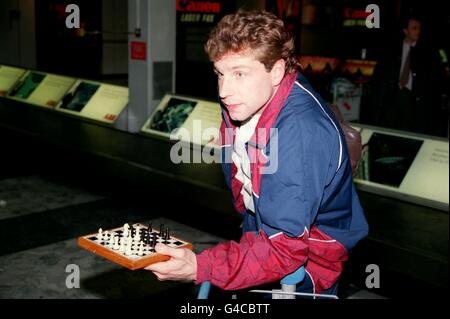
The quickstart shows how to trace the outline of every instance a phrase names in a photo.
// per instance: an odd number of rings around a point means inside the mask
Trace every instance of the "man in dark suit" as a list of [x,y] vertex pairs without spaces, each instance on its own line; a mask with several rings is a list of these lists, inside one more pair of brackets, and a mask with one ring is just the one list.
[[432,135],[440,135],[443,133],[437,131],[436,121],[442,121],[442,116],[440,111],[443,77],[443,70],[437,50],[433,50],[422,41],[422,23],[419,18],[410,16],[404,20],[402,27],[404,36],[403,41],[387,49],[387,51],[378,62],[371,82],[371,105],[372,123],[379,126]]

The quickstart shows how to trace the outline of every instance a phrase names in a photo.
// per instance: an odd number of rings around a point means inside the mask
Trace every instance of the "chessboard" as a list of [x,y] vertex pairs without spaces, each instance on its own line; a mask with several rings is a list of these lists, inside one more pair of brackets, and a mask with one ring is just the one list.
[[154,263],[167,260],[171,257],[156,253],[155,246],[159,242],[175,248],[183,248],[192,249],[192,244],[170,235],[168,227],[160,226],[159,230],[153,229],[151,223],[147,225],[137,223],[130,225],[126,224],[122,227],[106,230],[101,229],[96,233],[84,236],[78,238],[78,245],[87,250],[108,259],[129,269],[134,270],[144,268]]

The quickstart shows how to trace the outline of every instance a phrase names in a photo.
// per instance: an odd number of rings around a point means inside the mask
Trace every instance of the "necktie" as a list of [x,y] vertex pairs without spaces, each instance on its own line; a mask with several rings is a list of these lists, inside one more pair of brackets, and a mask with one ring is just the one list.
[[410,65],[411,47],[408,53],[402,71],[400,78],[399,84],[401,89],[405,88],[407,85],[409,77],[411,70]]

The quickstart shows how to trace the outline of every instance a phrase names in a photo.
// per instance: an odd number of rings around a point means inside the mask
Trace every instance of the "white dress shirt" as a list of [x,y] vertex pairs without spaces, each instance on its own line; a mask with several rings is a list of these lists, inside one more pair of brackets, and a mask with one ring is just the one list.
[[[411,49],[412,46],[413,48],[416,44],[416,42],[412,43],[411,45],[405,41],[403,43],[402,53],[401,66],[399,78],[399,82],[402,74],[402,73],[406,60],[407,57]],[[410,72],[408,78],[408,80],[406,86],[411,92],[412,88],[412,72]]]

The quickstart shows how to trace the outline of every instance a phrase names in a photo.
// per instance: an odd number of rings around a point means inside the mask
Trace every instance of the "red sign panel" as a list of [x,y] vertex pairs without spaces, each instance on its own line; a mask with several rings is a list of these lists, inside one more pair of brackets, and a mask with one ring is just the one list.
[[135,42],[131,42],[131,59],[136,60],[146,60],[147,56],[147,43],[145,42],[137,42],[133,41]]
[[190,12],[213,13],[220,13],[221,11],[221,3],[219,2],[207,1],[202,1],[182,0],[177,0],[176,3],[176,10],[180,12]]

